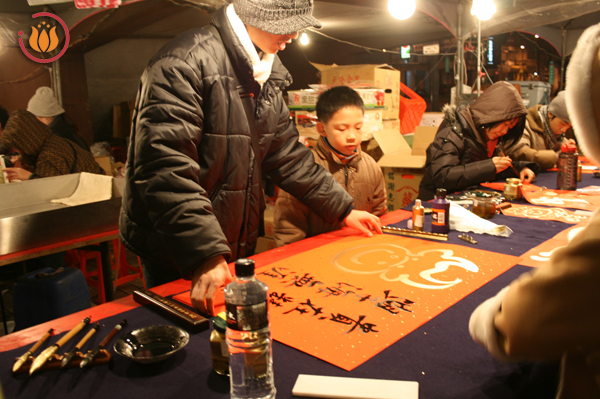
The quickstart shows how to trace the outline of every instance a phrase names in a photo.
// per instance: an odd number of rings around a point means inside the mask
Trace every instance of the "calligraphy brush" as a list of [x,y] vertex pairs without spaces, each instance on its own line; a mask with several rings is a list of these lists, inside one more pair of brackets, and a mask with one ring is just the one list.
[[38,342],[34,344],[31,348],[18,359],[13,366],[12,371],[15,372],[23,365],[30,355],[34,355],[33,354],[53,333],[54,329],[52,328],[42,336]]
[[57,350],[82,329],[91,321],[90,317],[86,317],[77,325],[57,342],[57,343],[46,349],[38,356],[36,357],[31,366],[30,371],[30,376],[37,370],[45,364],[45,363]]
[[[517,177],[519,178],[520,176],[519,172],[516,169],[512,164],[511,162],[510,168],[511,167],[514,172],[515,172]],[[502,150],[500,149],[499,148],[499,153],[502,157],[506,157],[506,156]]]
[[99,328],[99,323],[96,324],[76,345],[69,353],[64,355],[61,364],[61,369],[66,367],[70,362],[73,358],[78,350],[83,347],[83,346]]
[[94,350],[87,353],[84,358],[80,364],[80,368],[82,368],[93,361],[101,349],[103,349],[108,343],[122,328],[128,321],[124,318],[120,323],[113,328],[113,329]]

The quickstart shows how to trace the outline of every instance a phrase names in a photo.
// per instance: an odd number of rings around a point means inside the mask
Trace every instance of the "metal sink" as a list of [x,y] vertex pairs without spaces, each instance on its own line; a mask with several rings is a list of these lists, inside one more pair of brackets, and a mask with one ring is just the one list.
[[112,179],[113,194],[111,199],[77,206],[69,206],[61,204],[52,204],[51,200],[70,196],[76,190],[79,180],[80,174],[67,175],[6,184],[0,184],[0,256],[8,254],[27,250],[90,235],[118,229],[118,222],[124,183],[124,179]]

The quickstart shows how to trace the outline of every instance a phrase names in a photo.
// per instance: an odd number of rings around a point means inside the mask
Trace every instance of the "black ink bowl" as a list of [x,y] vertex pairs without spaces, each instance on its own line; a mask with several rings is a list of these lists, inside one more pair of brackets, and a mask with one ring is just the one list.
[[122,356],[129,358],[140,363],[154,363],[162,361],[166,359],[185,346],[189,341],[189,335],[186,331],[174,326],[162,325],[156,326],[149,326],[130,332],[115,342],[114,347],[115,352]]

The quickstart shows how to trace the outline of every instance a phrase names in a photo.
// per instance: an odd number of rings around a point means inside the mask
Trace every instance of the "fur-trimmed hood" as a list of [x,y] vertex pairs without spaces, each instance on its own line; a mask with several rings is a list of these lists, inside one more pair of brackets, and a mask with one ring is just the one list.
[[600,23],[586,29],[579,39],[576,47],[572,55],[566,75],[566,97],[567,107],[578,143],[582,148],[585,154],[600,164]]

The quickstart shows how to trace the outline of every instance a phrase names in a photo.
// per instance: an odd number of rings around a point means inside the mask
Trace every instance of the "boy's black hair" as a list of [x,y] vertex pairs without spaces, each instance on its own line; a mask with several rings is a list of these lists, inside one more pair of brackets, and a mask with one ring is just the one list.
[[357,91],[347,86],[335,86],[320,94],[316,106],[317,117],[320,122],[327,123],[336,111],[346,107],[357,107],[364,113],[365,109],[363,100]]
[[0,106],[0,126],[3,130],[5,127],[9,117],[7,110]]

